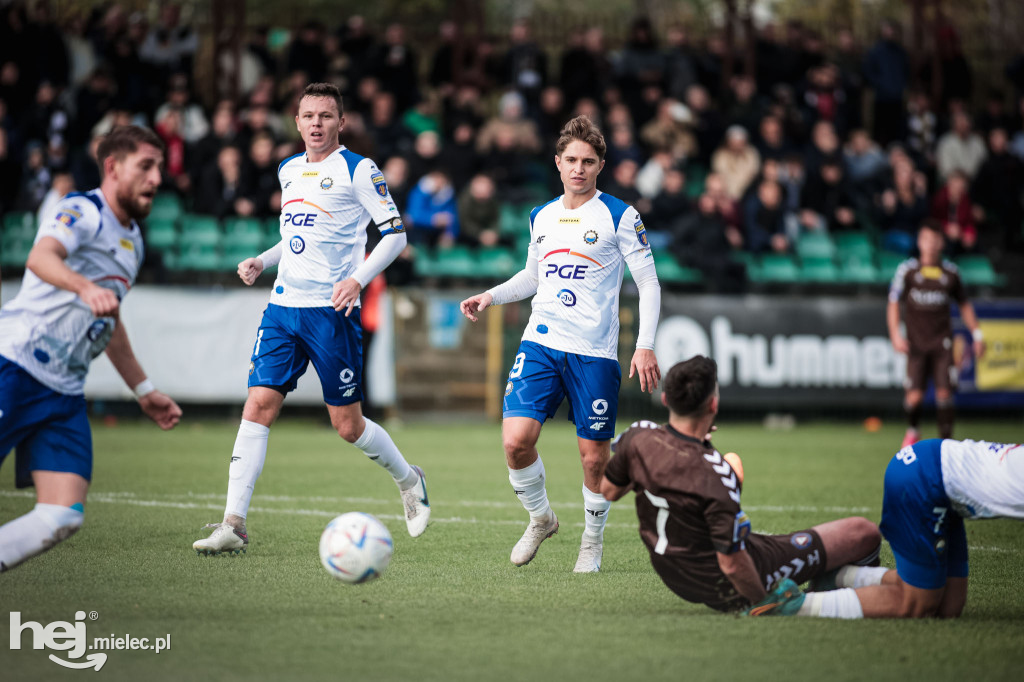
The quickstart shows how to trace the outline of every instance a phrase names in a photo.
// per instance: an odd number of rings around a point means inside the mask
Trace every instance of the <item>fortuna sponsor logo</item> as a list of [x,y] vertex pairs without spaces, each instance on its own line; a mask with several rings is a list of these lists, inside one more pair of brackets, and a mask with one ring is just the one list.
[[943,306],[948,304],[948,296],[945,291],[933,290],[927,290],[911,289],[909,292],[909,298],[915,303],[919,305],[932,306]]
[[558,220],[558,224],[578,224],[581,222],[580,218],[568,217],[563,217]]
[[316,177],[319,175],[319,171],[306,171],[302,172],[301,177],[305,178],[306,177]]

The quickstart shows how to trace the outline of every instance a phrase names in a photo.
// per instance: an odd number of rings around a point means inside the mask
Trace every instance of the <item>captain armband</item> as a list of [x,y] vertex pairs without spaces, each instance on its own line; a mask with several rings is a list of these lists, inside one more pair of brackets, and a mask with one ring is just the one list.
[[401,233],[405,231],[404,224],[400,216],[396,216],[378,225],[378,228],[383,236],[384,235],[394,233]]
[[733,530],[733,536],[732,540],[734,549],[742,549],[743,541],[751,534],[751,521],[745,512],[741,510],[735,515]]

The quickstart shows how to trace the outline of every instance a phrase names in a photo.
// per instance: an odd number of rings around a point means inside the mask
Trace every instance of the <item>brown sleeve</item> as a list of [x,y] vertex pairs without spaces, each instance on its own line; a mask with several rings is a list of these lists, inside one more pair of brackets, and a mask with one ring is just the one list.
[[[739,484],[730,468],[730,477],[723,478],[708,468],[705,483],[706,488],[705,495],[704,515],[715,550],[724,554],[729,554],[739,549],[739,540],[737,536],[737,521],[742,514],[739,502]],[[729,487],[730,481],[734,487]]]
[[631,431],[628,431],[618,438],[613,447],[615,453],[606,465],[604,476],[614,485],[621,487],[628,487],[632,482],[629,473],[629,459],[631,455],[633,435]]
[[967,302],[967,296],[958,270],[951,273],[952,283],[950,290],[951,298],[959,304],[957,305]]

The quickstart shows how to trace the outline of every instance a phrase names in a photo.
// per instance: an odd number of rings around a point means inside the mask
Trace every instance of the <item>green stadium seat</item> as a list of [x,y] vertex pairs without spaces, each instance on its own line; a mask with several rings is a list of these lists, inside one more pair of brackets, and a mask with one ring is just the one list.
[[30,212],[13,211],[6,214],[3,221],[3,231],[5,235],[10,234],[16,234],[30,238],[34,238],[36,230],[36,222],[35,215]]
[[801,260],[815,259],[819,260],[826,259],[832,259],[835,254],[836,247],[829,235],[820,233],[807,233],[799,237],[796,244],[796,251]]
[[834,236],[839,259],[845,263],[852,259],[864,263],[873,263],[876,253],[873,241],[870,236],[859,232],[842,232]]
[[869,261],[863,261],[858,258],[855,257],[843,260],[840,272],[840,279],[844,282],[856,284],[872,284],[878,282],[880,278],[878,269]]
[[264,249],[264,244],[265,236],[259,231],[255,232],[229,232],[223,236],[223,247],[225,250],[248,251],[251,256],[259,255]]
[[815,283],[826,283],[824,284],[837,283],[840,281],[840,272],[834,262],[829,258],[808,258],[801,263],[800,274],[801,281]]
[[767,283],[792,283],[800,281],[800,271],[794,258],[786,254],[764,254],[749,274],[752,281]]
[[436,263],[438,276],[457,277],[474,277],[479,273],[474,256],[466,246],[456,245],[446,249],[438,249],[436,253]]
[[260,254],[251,249],[225,243],[224,247],[221,254],[220,269],[226,272],[231,272],[237,269],[238,264],[244,260]]
[[703,275],[699,270],[680,264],[672,255],[665,253],[661,253],[656,259],[656,270],[658,275],[659,281],[671,284],[700,284],[703,280]]
[[222,241],[223,237],[219,221],[216,217],[190,214],[183,217],[181,223],[182,227],[180,236],[180,240],[183,247],[194,245],[206,247],[218,247]]
[[145,243],[147,249],[164,252],[171,250],[178,245],[178,234],[174,221],[148,219],[144,235]]
[[489,278],[507,278],[522,269],[522,263],[511,250],[499,247],[483,248],[478,251],[478,257],[477,266],[481,276]]
[[[264,221],[258,218],[241,217],[227,218],[223,224],[223,230],[226,237],[239,234],[254,235],[261,239],[264,232]],[[277,227],[276,220],[273,227]]]
[[878,254],[878,266],[879,281],[885,283],[890,282],[895,274],[896,270],[903,261],[908,258],[904,255],[888,251],[880,251]]
[[499,233],[506,235],[511,235],[515,236],[529,234],[529,218],[533,207],[528,204],[503,204],[500,209],[499,216]]
[[425,278],[435,277],[439,275],[437,264],[438,260],[433,251],[427,248],[416,248],[413,263],[413,268],[417,276]]
[[22,235],[16,232],[9,233],[5,232],[0,240],[0,265],[11,268],[23,268],[33,244],[33,240]]
[[175,193],[159,193],[154,197],[149,218],[150,220],[173,221],[177,221],[184,213],[181,200]]
[[956,264],[960,271],[961,279],[966,285],[993,286],[1000,284],[1001,279],[994,270],[988,258],[983,255],[967,255],[957,259]]
[[207,271],[219,271],[222,266],[222,260],[219,248],[213,245],[195,243],[187,244],[183,242],[177,257],[174,261],[177,269],[184,270]]

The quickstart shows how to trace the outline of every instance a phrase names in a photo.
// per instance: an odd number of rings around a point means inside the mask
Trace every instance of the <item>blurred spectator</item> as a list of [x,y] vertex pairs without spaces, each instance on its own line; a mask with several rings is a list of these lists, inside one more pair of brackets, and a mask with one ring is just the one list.
[[659,151],[668,152],[675,161],[682,161],[697,156],[698,149],[696,137],[688,126],[693,123],[693,117],[689,109],[680,102],[665,98],[659,103],[656,116],[641,128],[640,137],[642,141],[652,153]]
[[431,247],[441,246],[446,247],[451,246],[459,236],[459,223],[455,191],[446,173],[439,168],[427,173],[410,191],[406,211],[402,214],[405,221],[411,225],[410,237],[414,244],[424,244]]
[[738,125],[748,130],[754,130],[758,126],[761,116],[761,106],[757,96],[756,84],[753,77],[741,74],[732,78],[726,102],[725,112],[726,122],[730,125]]
[[565,103],[563,92],[558,86],[547,86],[541,92],[538,112],[536,117],[543,148],[553,148],[565,123],[569,118]]
[[93,127],[98,123],[105,113],[114,108],[117,87],[112,75],[106,67],[99,67],[91,73],[84,87],[79,89],[75,97],[75,110],[76,114],[71,129],[71,144],[76,145],[83,145],[89,140]]
[[204,137],[209,131],[209,123],[201,106],[190,102],[190,94],[186,76],[182,74],[176,74],[171,77],[166,101],[157,109],[154,119],[159,120],[171,109],[177,110],[180,115],[180,132],[186,143],[194,144]]
[[242,168],[242,157],[239,148],[230,144],[222,148],[218,154],[216,164],[205,169],[200,183],[194,195],[194,208],[196,212],[214,216],[220,219],[232,216],[253,216],[255,207],[247,197],[248,189],[243,185]]
[[83,9],[70,14],[63,22],[64,26],[64,39],[67,49],[67,56],[70,69],[68,76],[68,84],[75,89],[80,88],[87,80],[99,63],[98,58],[91,42],[85,36],[86,23]]
[[50,82],[44,81],[39,84],[35,94],[33,102],[23,115],[20,127],[21,133],[26,140],[48,141],[55,137],[62,142],[66,141],[68,136],[70,121],[67,113],[57,100],[57,90]]
[[846,102],[843,116],[850,129],[860,128],[863,124],[863,116],[862,112],[864,79],[862,70],[863,60],[863,55],[856,41],[853,31],[849,28],[841,28],[836,35],[836,52],[833,59],[839,70],[839,78],[846,95]]
[[990,131],[996,128],[1002,128],[1005,132],[1014,129],[1017,120],[1007,111],[1005,93],[1001,90],[994,88],[989,90],[983,111],[976,117],[976,127],[980,133],[987,138]]
[[671,168],[675,165],[675,161],[670,153],[666,151],[656,151],[651,157],[638,171],[635,184],[640,195],[646,199],[652,199],[661,192],[665,177]]
[[395,97],[398,110],[403,112],[419,102],[420,94],[417,77],[417,55],[407,41],[404,26],[396,22],[388,25],[385,32],[384,42],[378,49],[378,53],[374,60],[375,67],[374,72],[380,83],[382,89],[392,93]]
[[394,156],[386,159],[381,169],[390,193],[396,206],[401,207],[406,205],[410,187],[409,164],[407,160],[400,156]]
[[367,131],[374,143],[374,157],[386,158],[398,154],[407,154],[411,150],[413,137],[412,133],[398,119],[396,112],[394,95],[389,92],[382,91],[375,94],[373,98],[367,127]]
[[289,46],[286,62],[286,68],[288,72],[302,72],[309,82],[320,82],[324,78],[326,66],[326,56],[323,48],[325,28],[318,20],[308,20],[300,27],[296,36]]
[[499,138],[505,138],[506,144],[510,141],[513,149],[529,154],[535,154],[541,152],[541,143],[536,124],[525,116],[525,101],[519,93],[512,91],[504,94],[500,99],[498,116],[488,120],[480,131],[477,138],[477,151],[485,155],[497,148]]
[[610,173],[602,174],[599,178],[599,186],[601,190],[636,208],[643,214],[643,207],[640,203],[641,197],[636,185],[638,169],[636,162],[627,159],[622,161],[612,169]]
[[457,198],[457,210],[459,229],[458,242],[473,247],[481,246],[490,247],[497,245],[500,240],[499,229],[500,205],[493,180],[485,174],[476,174]]
[[475,130],[482,126],[485,120],[482,112],[483,108],[480,91],[475,85],[463,84],[456,89],[451,97],[446,98],[443,102],[443,129],[446,137],[450,138],[457,127],[462,124],[467,124]]
[[441,133],[440,112],[440,105],[437,94],[429,91],[401,115],[401,123],[414,135],[427,130]]
[[772,115],[766,115],[760,121],[758,128],[759,133],[757,147],[760,157],[764,160],[772,159],[781,161],[791,153],[792,149],[785,137],[783,128],[779,119]]
[[162,5],[157,23],[149,31],[139,49],[139,57],[156,67],[161,75],[161,84],[173,73],[192,73],[194,57],[198,49],[198,35],[191,26],[182,25],[180,20],[181,8],[177,2],[168,2]]
[[36,220],[38,225],[46,218],[50,217],[53,211],[61,199],[62,199],[75,189],[74,180],[70,173],[62,172],[53,174],[52,185],[45,195],[37,211]]
[[886,170],[888,163],[884,154],[877,144],[871,139],[867,131],[862,129],[858,129],[851,132],[849,139],[843,151],[843,161],[852,192],[857,196],[857,208],[865,206],[869,201],[872,183]]
[[[650,202],[650,208],[647,213],[645,222],[652,247],[656,249],[664,245],[660,243],[663,239],[667,241],[672,234],[676,232],[680,222],[692,211],[691,203],[685,187],[686,179],[685,175],[679,167],[673,165],[666,170],[660,192]],[[712,203],[714,210],[714,199]]]
[[845,179],[842,164],[831,158],[821,166],[817,174],[809,176],[803,188],[799,216],[800,230],[821,231],[849,230],[856,227],[853,196]]
[[680,24],[671,24],[668,29],[666,35],[667,46],[664,58],[666,92],[667,96],[680,101],[684,98],[689,87],[698,84],[698,69],[686,28]]
[[127,31],[117,35],[106,55],[106,59],[110,66],[117,86],[115,101],[119,107],[132,112],[149,112],[160,94],[164,85],[162,79],[155,75],[153,68],[139,58],[138,47]]
[[739,126],[731,126],[726,132],[724,145],[716,150],[712,158],[712,170],[723,178],[726,190],[731,198],[737,200],[742,197],[747,187],[760,170],[760,157],[756,149],[749,143],[747,131]]
[[608,165],[614,166],[624,160],[631,160],[639,164],[643,162],[644,156],[643,152],[635,140],[631,126],[627,124],[619,124],[611,127],[605,159]]
[[165,108],[161,117],[157,119],[154,128],[155,132],[160,136],[166,148],[164,156],[164,188],[172,188],[182,193],[186,192],[190,186],[190,178],[187,172],[186,145],[181,129],[182,114],[178,108]]
[[[939,108],[943,112],[952,100],[970,101],[973,90],[973,80],[970,66],[963,54],[958,34],[952,26],[946,25],[939,28],[937,36],[939,100]],[[933,58],[926,58],[921,73],[921,83],[930,88],[933,82]]]
[[846,122],[844,118],[846,102],[846,94],[842,87],[838,70],[834,65],[824,64],[813,68],[807,73],[807,86],[804,91],[803,100],[807,120],[813,124],[818,121],[830,121],[841,135],[846,129]]
[[44,149],[41,143],[35,140],[27,142],[25,154],[25,161],[21,176],[21,181],[16,204],[18,210],[33,212],[37,210],[50,187],[52,179],[52,173],[47,165]]
[[713,172],[705,176],[704,193],[714,199],[716,206],[716,210],[730,226],[738,227],[742,224],[739,203],[728,194],[722,177],[718,174]]
[[755,253],[769,251],[784,253],[790,249],[790,241],[786,234],[785,211],[781,189],[777,183],[766,180],[759,184],[756,192],[747,199],[744,206],[746,241],[749,250]]
[[358,81],[363,79],[372,73],[374,67],[373,62],[376,56],[377,47],[374,37],[367,28],[364,17],[360,15],[351,15],[338,30],[342,51],[348,55],[352,62],[353,78]]
[[893,185],[883,191],[880,197],[881,225],[884,231],[882,247],[890,251],[908,254],[915,248],[917,230],[930,213],[927,195],[927,183],[923,174],[915,170],[911,162],[904,157],[893,164]]
[[954,255],[961,252],[973,250],[977,240],[974,208],[968,193],[969,178],[962,170],[952,170],[945,183],[935,195],[932,201],[931,217],[942,222],[947,241],[947,250]]
[[659,50],[650,20],[645,15],[634,19],[630,26],[628,38],[615,63],[617,84],[637,126],[641,126],[652,117],[654,110],[645,104],[645,89],[654,88],[660,92],[665,70],[665,58]]
[[591,27],[571,32],[567,49],[562,53],[559,71],[560,75],[560,84],[566,101],[570,107],[583,98],[599,100],[609,85],[611,74],[611,66],[608,59],[602,28]]
[[216,106],[212,119],[212,127],[205,135],[187,150],[190,172],[194,183],[199,181],[202,171],[209,165],[214,163],[221,148],[236,141],[236,123],[233,103],[229,100],[222,100]]
[[719,114],[712,107],[708,92],[702,85],[693,85],[687,91],[685,103],[692,117],[691,129],[696,137],[700,163],[706,167],[710,165],[713,152],[718,146],[721,139],[723,128]]
[[732,259],[732,252],[742,247],[741,237],[736,229],[730,229],[715,209],[715,200],[707,195],[700,195],[697,204],[697,210],[685,216],[679,222],[669,249],[677,260],[686,265],[701,270],[709,290],[714,293],[736,293],[744,290],[746,285],[746,268]]
[[917,90],[909,92],[907,106],[907,143],[916,158],[930,167],[935,164],[935,144],[937,137],[937,117],[931,108],[929,98],[923,91]]
[[16,199],[19,191],[21,172],[20,164],[12,157],[8,142],[8,135],[5,128],[0,127],[0,214],[14,210],[16,206]]
[[453,184],[457,187],[465,187],[480,167],[480,161],[475,148],[475,131],[469,123],[461,123],[453,132],[452,139],[442,147],[439,157],[440,165],[448,170]]
[[432,170],[440,166],[441,143],[439,134],[432,131],[424,131],[415,138],[412,154],[409,159],[409,171],[410,181],[413,185]]
[[910,62],[906,52],[900,43],[900,34],[898,25],[886,19],[880,26],[880,39],[866,55],[864,65],[864,75],[867,85],[874,90],[873,121],[873,138],[883,146],[903,138],[903,127],[904,119],[903,100],[910,78]]
[[1008,244],[1008,239],[1018,231],[1024,218],[1024,206],[1022,202],[1022,189],[1024,185],[1024,162],[1009,152],[1006,130],[995,126],[988,134],[989,152],[973,181],[971,195],[985,213],[982,236],[989,244],[997,248],[1005,248]]
[[947,180],[956,170],[964,173],[968,179],[973,178],[987,155],[985,144],[981,137],[973,131],[970,115],[963,112],[958,112],[953,115],[951,130],[939,139],[936,151],[937,168],[940,179]]
[[510,45],[502,64],[503,83],[509,85],[524,98],[526,108],[535,108],[539,99],[539,93],[547,83],[547,57],[543,49],[532,39],[529,22],[521,19],[514,22],[510,30]]
[[842,152],[840,148],[840,141],[833,125],[827,121],[819,121],[812,127],[811,143],[804,155],[805,159],[805,165],[808,176],[814,175],[826,161],[842,161]]
[[98,144],[102,141],[102,136],[94,136],[89,142],[87,146],[80,147],[71,154],[71,170],[75,186],[80,188],[89,187],[98,187],[102,180],[97,157]]
[[439,89],[441,96],[449,96],[455,89],[456,73],[460,74],[469,67],[471,59],[469,48],[462,37],[460,23],[446,19],[440,23],[438,30],[439,44],[432,58],[428,81],[433,87]]
[[265,217],[279,213],[281,208],[281,190],[278,175],[278,160],[274,158],[274,140],[268,133],[259,133],[251,140],[248,157],[243,164],[243,172],[246,197],[252,203],[254,216]]

